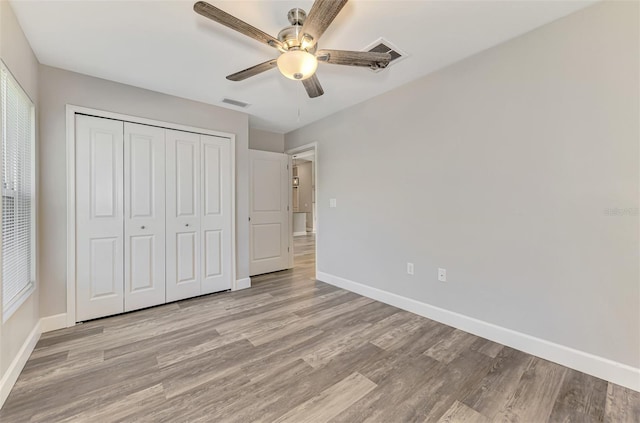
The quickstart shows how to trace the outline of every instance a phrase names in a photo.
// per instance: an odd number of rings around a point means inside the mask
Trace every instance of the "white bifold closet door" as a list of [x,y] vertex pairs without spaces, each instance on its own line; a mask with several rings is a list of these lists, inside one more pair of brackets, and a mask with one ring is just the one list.
[[172,301],[200,295],[201,291],[200,258],[200,154],[200,136],[197,134],[170,130],[166,130],[167,207],[166,212],[166,232],[167,236],[166,249],[166,291],[167,301]]
[[165,303],[165,129],[146,125],[142,125],[125,122],[124,127],[124,237],[124,285],[125,289],[124,302],[124,311],[129,311]]
[[166,294],[167,302],[215,292],[232,288],[232,237],[231,194],[232,184],[231,153],[228,139],[171,130],[166,130],[167,185],[166,234]]
[[231,289],[234,272],[232,259],[233,235],[232,201],[233,177],[231,144],[230,139],[76,114],[76,321],[82,321],[152,306],[195,296]]
[[120,121],[76,115],[76,217],[77,235],[76,276],[77,281],[76,294],[76,320],[81,321],[124,312],[124,243],[123,218],[124,214],[123,127],[124,123]]
[[165,158],[165,129],[107,119],[78,115],[76,119],[77,259],[77,320],[81,321],[165,303]]
[[201,199],[201,225],[202,237],[201,244],[202,294],[206,294],[231,289],[233,280],[232,243],[233,236],[232,229],[232,184],[231,152],[229,140],[212,136],[200,135],[201,143]]

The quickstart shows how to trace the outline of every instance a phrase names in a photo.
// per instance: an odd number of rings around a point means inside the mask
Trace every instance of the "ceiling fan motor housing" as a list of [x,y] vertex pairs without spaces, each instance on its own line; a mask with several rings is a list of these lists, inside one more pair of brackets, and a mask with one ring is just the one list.
[[300,26],[304,25],[303,24],[306,19],[306,13],[303,9],[299,8],[294,8],[288,11],[287,17],[291,25]]
[[295,8],[289,11],[287,15],[291,25],[284,28],[278,33],[278,40],[281,41],[286,50],[303,50],[312,54],[316,52],[317,48],[317,44],[309,45],[312,43],[305,43],[306,37],[300,37],[300,32],[306,19],[306,13],[303,9]]

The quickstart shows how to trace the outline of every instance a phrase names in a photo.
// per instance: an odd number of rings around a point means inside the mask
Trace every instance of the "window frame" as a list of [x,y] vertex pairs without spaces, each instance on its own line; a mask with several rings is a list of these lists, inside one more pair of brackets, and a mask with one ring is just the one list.
[[[0,231],[0,305],[2,312],[2,323],[5,323],[24,303],[33,293],[36,289],[37,284],[36,269],[37,258],[36,237],[36,212],[37,208],[36,155],[36,108],[33,101],[26,91],[15,77],[3,60],[0,59],[0,71],[6,73],[7,77],[13,80],[13,84],[18,88],[19,94],[27,101],[30,108],[30,160],[31,166],[30,173],[30,194],[31,198],[30,207],[30,234],[29,247],[31,256],[30,271],[30,280],[10,302],[6,302],[3,295],[4,289],[3,283],[2,264],[4,258],[1,253],[2,237],[2,231]],[[5,129],[3,126],[4,119],[3,115],[5,112],[0,96],[0,150],[4,141],[4,133]],[[1,181],[2,170],[3,163],[0,159],[0,183]],[[3,210],[0,206],[0,223],[2,220],[2,216]],[[5,190],[2,185],[2,195],[4,196]]]

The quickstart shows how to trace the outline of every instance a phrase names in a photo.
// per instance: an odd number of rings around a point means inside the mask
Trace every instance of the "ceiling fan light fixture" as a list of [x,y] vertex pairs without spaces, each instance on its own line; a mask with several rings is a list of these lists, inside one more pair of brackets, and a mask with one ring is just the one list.
[[283,53],[277,58],[277,66],[280,72],[286,77],[293,80],[304,80],[312,76],[315,72],[318,65],[318,61],[314,55],[302,50],[290,50]]
[[312,37],[307,34],[303,34],[301,37],[300,43],[300,47],[303,49],[308,51],[310,49],[314,47],[315,43]]

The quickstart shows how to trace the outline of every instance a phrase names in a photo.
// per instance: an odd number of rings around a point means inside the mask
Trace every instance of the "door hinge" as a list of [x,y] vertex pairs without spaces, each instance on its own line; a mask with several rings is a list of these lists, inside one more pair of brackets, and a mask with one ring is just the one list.
[[249,215],[248,220],[249,221],[251,221],[251,217]]
[[287,211],[289,211],[289,206],[287,206]]
[[289,170],[289,165],[287,163],[287,170]]
[[290,247],[288,247],[288,252],[290,252]]

